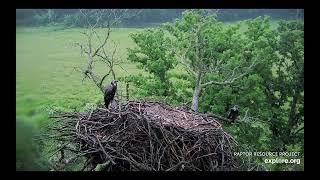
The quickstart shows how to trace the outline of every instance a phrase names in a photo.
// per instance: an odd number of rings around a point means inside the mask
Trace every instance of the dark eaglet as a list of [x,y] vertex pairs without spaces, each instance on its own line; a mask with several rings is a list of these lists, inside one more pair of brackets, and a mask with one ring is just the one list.
[[110,104],[113,100],[117,89],[117,83],[118,81],[116,80],[114,80],[105,88],[104,93],[104,100],[105,106],[108,110],[108,108]]

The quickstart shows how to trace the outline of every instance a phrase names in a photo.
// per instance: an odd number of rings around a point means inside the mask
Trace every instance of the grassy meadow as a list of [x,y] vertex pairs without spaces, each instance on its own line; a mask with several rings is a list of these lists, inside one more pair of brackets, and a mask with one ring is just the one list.
[[[81,29],[76,29],[56,30],[51,27],[46,27],[42,28],[16,28],[16,118],[23,119],[38,123],[46,119],[47,111],[50,108],[59,108],[65,110],[79,110],[84,107],[87,103],[95,103],[101,99],[101,95],[99,91],[90,80],[85,80],[82,84],[82,77],[79,72],[75,71],[74,67],[83,67],[86,62],[86,57],[80,53],[80,48],[74,45],[75,42],[82,42],[85,40],[84,36],[80,33]],[[133,74],[141,72],[134,65],[126,61],[126,49],[135,46],[129,37],[129,33],[137,31],[139,29],[116,29],[112,31],[111,39],[119,43],[118,51],[117,55],[125,62],[122,65],[126,71],[117,66],[116,70],[117,76],[124,76],[128,73]],[[97,69],[102,75],[107,70],[103,64],[98,64]],[[111,81],[111,77],[107,77],[104,83]],[[120,89],[123,88],[120,83]],[[110,43],[111,47],[114,44]]]

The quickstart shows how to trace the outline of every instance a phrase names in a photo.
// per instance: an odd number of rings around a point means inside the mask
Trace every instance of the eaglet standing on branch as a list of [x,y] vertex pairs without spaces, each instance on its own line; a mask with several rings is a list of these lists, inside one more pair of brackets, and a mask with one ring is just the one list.
[[109,85],[105,88],[104,95],[104,102],[107,109],[108,109],[109,105],[113,100],[117,89],[117,82],[118,82],[117,80],[113,80],[110,85]]

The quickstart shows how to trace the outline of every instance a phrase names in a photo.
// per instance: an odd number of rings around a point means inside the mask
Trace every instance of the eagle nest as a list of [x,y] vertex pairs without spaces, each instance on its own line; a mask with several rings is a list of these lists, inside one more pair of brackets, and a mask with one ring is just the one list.
[[[54,140],[59,142],[60,146],[56,153],[61,152],[60,162],[70,163],[81,157],[87,158],[84,167],[80,170],[96,170],[100,166],[99,170],[116,171],[220,171],[237,170],[239,166],[239,160],[233,154],[236,143],[234,139],[223,130],[221,124],[211,117],[207,115],[194,112],[185,108],[177,108],[158,102],[130,101],[108,110],[104,108],[97,108],[85,113],[76,112],[60,113],[52,117],[54,120],[49,127],[49,131],[54,131]],[[69,159],[65,160],[65,152],[69,154]]]

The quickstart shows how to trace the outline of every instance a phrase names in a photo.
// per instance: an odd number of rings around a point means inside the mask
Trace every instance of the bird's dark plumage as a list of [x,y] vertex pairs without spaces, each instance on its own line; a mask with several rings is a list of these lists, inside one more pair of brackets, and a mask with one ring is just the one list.
[[230,111],[228,115],[228,119],[231,119],[233,123],[239,114],[239,108],[236,104],[234,107],[230,109]]
[[114,98],[117,88],[117,83],[116,85],[117,81],[115,80],[113,80],[110,85],[108,85],[105,89],[104,96],[104,100],[106,108],[108,108],[110,103],[111,103]]

